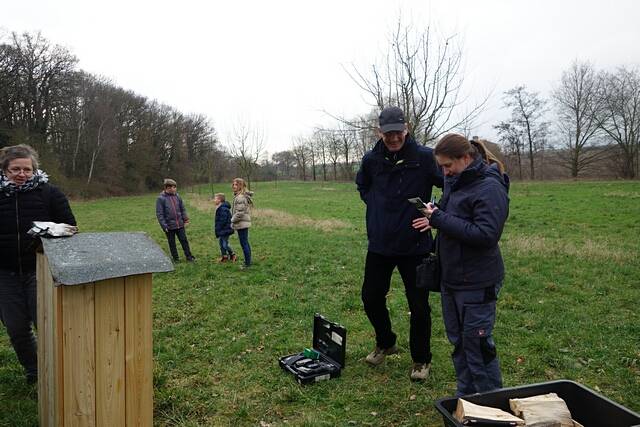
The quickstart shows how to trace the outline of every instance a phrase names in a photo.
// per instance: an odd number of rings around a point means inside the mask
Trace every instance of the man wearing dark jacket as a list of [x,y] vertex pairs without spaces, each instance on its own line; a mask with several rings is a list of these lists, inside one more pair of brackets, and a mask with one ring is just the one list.
[[174,261],[179,261],[179,257],[175,241],[176,235],[180,242],[186,258],[190,262],[195,261],[195,257],[191,253],[185,230],[185,226],[190,223],[183,201],[177,193],[177,183],[172,179],[164,179],[164,190],[157,199],[156,204],[156,214],[158,221],[168,240],[170,251]]
[[376,343],[374,350],[365,358],[370,365],[378,365],[383,362],[386,356],[397,352],[396,336],[393,332],[386,304],[386,297],[389,290],[392,272],[396,267],[402,278],[410,310],[410,346],[413,365],[410,378],[414,380],[424,380],[428,376],[431,359],[430,343],[431,331],[430,308],[428,302],[428,289],[416,287],[416,268],[424,257],[431,251],[432,239],[430,233],[422,233],[412,228],[412,221],[422,215],[407,199],[419,197],[424,201],[430,200],[433,186],[443,187],[443,177],[437,166],[431,149],[417,144],[409,134],[403,111],[397,107],[384,108],[379,117],[379,140],[373,149],[365,154],[356,178],[356,183],[361,198],[366,205],[367,236],[369,242],[362,289],[362,298],[365,311],[375,331]]

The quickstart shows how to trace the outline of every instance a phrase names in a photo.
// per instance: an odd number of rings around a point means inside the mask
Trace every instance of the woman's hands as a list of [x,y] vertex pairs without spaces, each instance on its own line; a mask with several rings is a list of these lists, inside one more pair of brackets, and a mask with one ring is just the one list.
[[412,225],[413,228],[419,230],[420,232],[424,232],[432,228],[430,224],[429,220],[431,216],[438,208],[432,203],[425,204],[425,208],[421,211],[425,216],[413,220]]

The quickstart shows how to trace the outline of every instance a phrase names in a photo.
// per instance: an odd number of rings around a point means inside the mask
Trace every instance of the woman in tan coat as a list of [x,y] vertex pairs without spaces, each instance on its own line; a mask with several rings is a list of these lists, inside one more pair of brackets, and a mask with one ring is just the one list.
[[252,197],[254,192],[247,191],[245,181],[240,178],[235,178],[232,183],[232,188],[234,195],[232,206],[232,212],[231,225],[233,229],[237,231],[240,243],[244,256],[244,261],[243,268],[248,268],[251,264],[251,248],[248,239],[248,232],[251,225],[251,209],[253,205]]

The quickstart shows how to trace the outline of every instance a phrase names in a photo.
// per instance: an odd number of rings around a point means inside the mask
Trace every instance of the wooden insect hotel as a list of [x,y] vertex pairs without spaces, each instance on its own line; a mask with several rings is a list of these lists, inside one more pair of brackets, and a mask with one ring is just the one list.
[[40,427],[97,426],[152,426],[153,420],[152,284],[152,273],[172,271],[174,266],[161,249],[144,233],[123,233],[82,233],[66,238],[42,239],[43,251],[38,254],[37,267],[38,295],[38,390]]

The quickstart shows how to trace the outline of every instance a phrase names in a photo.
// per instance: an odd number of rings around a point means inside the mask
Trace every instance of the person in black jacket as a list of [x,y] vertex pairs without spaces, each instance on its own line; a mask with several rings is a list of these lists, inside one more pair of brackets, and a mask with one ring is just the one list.
[[417,144],[409,134],[403,111],[397,107],[384,108],[379,117],[379,140],[373,149],[365,154],[356,178],[357,189],[366,206],[366,220],[368,243],[362,291],[364,309],[375,331],[376,339],[375,349],[364,359],[371,365],[378,365],[383,362],[386,356],[397,352],[396,336],[392,329],[386,302],[393,270],[397,268],[402,278],[410,310],[410,334],[409,341],[413,365],[410,376],[411,380],[424,380],[428,375],[432,356],[430,350],[431,322],[427,288],[416,288],[416,268],[432,248],[431,234],[423,234],[412,228],[412,220],[420,216],[419,211],[406,199],[419,197],[423,200],[430,200],[433,186],[443,187],[443,177],[438,169],[431,149]]
[[32,325],[36,325],[37,316],[36,301],[37,288],[36,283],[36,253],[37,241],[27,233],[34,221],[46,221],[76,225],[76,221],[66,198],[62,192],[48,183],[48,176],[38,168],[38,155],[32,148],[26,145],[18,145],[3,148],[0,153],[0,317],[7,330],[12,345],[20,362],[25,370],[28,383],[37,382],[37,360],[36,339],[32,330]]
[[447,335],[454,348],[452,357],[457,379],[457,396],[498,389],[502,387],[501,373],[492,331],[494,327],[497,299],[504,277],[504,267],[498,243],[508,216],[509,204],[508,192],[509,181],[502,165],[480,141],[468,141],[463,135],[450,134],[443,137],[435,147],[436,160],[445,173],[445,184],[443,196],[439,207],[429,203],[424,211],[425,217],[414,221],[414,227],[423,231],[432,227],[438,230],[437,243],[441,269],[441,295],[443,316]]
[[237,256],[234,252],[229,244],[229,236],[235,232],[231,226],[231,206],[226,200],[224,193],[216,193],[214,196],[214,203],[216,207],[214,226],[215,235],[219,240],[221,255],[219,262],[225,262],[229,261],[233,262],[237,262]]

